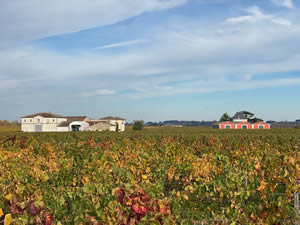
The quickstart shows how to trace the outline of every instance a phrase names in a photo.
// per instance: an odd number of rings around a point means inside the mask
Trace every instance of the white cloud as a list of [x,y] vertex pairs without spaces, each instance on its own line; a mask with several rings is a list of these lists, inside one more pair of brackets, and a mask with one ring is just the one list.
[[111,44],[97,47],[95,49],[101,50],[102,49],[118,48],[122,47],[126,47],[139,44],[148,42],[145,40],[131,40],[133,41],[129,41],[116,43]]
[[279,6],[281,6],[286,7],[291,9],[294,8],[294,4],[292,0],[272,0],[273,3]]
[[73,32],[116,23],[141,14],[147,12],[168,9],[184,4],[187,0],[98,0],[89,1],[83,0],[53,0],[49,1],[31,0],[11,0],[7,1],[0,1],[0,28],[1,32],[0,39],[0,49],[9,46],[14,46],[19,43],[24,43],[27,41],[38,39],[50,36]]
[[288,20],[287,19],[278,17],[274,15],[268,14],[264,14],[259,7],[255,6],[251,6],[253,7],[250,7],[246,10],[250,15],[235,17],[230,18],[226,19],[226,22],[232,24],[245,23],[255,23],[264,21],[268,21],[279,25],[283,25],[290,26],[291,24],[292,23]]
[[18,87],[20,86],[20,82],[17,80],[10,80],[0,79],[0,88],[3,89],[8,89]]
[[118,93],[114,90],[106,89],[99,89],[97,90],[93,90],[82,92],[79,94],[84,97],[99,96],[105,96],[114,95]]
[[[226,24],[211,25],[207,28],[197,21],[192,21],[188,26],[187,23],[177,24],[183,30],[177,30],[163,25],[161,30],[150,37],[151,41],[128,50],[120,48],[108,54],[104,51],[87,50],[83,52],[77,52],[68,55],[47,49],[42,49],[38,46],[28,46],[23,48],[7,49],[0,52],[0,82],[7,80],[18,80],[24,83],[18,90],[23,88],[25,96],[29,89],[29,84],[36,82],[40,85],[52,84],[52,86],[64,85],[61,92],[68,88],[74,93],[72,87],[82,87],[79,91],[81,96],[99,96],[103,95],[119,97],[125,93],[130,96],[137,97],[157,96],[187,93],[198,93],[233,90],[240,90],[299,84],[299,79],[286,78],[276,79],[272,77],[272,73],[286,72],[300,70],[300,47],[298,43],[300,36],[300,26],[292,23],[288,26],[278,26],[279,22],[284,24],[285,16],[280,17],[281,21],[266,23],[268,21],[280,18],[272,15],[265,15],[257,6],[247,9],[248,15],[255,23],[237,23],[233,26]],[[117,47],[134,44],[140,40],[127,42],[115,43],[109,46],[100,46],[104,48]],[[258,81],[253,78],[260,74],[269,75],[269,79]],[[10,87],[18,84],[10,83]]]
[[266,88],[281,87],[295,85],[300,85],[300,78],[281,78],[279,79],[257,80],[247,81],[241,80],[235,81],[231,81],[224,79],[212,79],[208,81],[203,80],[195,81],[191,83],[182,84],[178,87],[174,88],[166,86],[162,86],[148,87],[146,86],[142,88],[136,89],[137,93],[131,94],[131,97],[139,99],[142,98],[147,98],[163,96],[177,95],[186,94],[205,93],[209,93],[229,91],[235,91],[257,89],[262,88]]

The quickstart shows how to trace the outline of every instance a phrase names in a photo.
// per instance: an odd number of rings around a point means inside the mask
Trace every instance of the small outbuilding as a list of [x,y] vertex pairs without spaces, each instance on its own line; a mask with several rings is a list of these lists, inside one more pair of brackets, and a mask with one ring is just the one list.
[[107,122],[110,124],[115,126],[111,126],[109,130],[111,131],[124,132],[125,130],[125,119],[118,117],[107,116],[107,117],[100,118],[99,121],[106,122]]
[[85,128],[85,131],[106,131],[115,130],[115,126],[114,124],[110,124],[110,123],[106,121],[94,120],[90,120],[92,121],[87,121],[87,122],[89,125],[89,127]]

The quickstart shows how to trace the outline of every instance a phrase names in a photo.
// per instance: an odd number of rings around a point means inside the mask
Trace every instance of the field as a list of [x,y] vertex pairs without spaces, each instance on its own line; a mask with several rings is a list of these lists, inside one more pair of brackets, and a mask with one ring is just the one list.
[[293,193],[300,192],[299,180],[300,176],[300,129],[275,129],[263,131],[259,130],[218,130],[206,128],[152,128],[141,131],[134,131],[130,129],[124,133],[114,133],[104,132],[24,134],[15,130],[0,131],[0,224],[114,224],[267,224],[297,224],[298,219],[294,204]]

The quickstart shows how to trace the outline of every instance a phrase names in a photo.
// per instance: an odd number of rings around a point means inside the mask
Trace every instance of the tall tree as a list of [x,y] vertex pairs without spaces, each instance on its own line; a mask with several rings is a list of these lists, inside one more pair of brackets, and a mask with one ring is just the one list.
[[226,113],[224,113],[220,119],[219,121],[221,122],[230,121],[231,119],[231,117]]

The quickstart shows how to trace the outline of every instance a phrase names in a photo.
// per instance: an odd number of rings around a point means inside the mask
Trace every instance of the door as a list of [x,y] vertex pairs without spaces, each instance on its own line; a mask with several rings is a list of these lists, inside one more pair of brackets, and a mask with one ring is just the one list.
[[77,132],[80,131],[80,127],[82,126],[78,125],[72,125],[71,127],[73,132]]
[[42,125],[35,125],[35,132],[42,132]]

